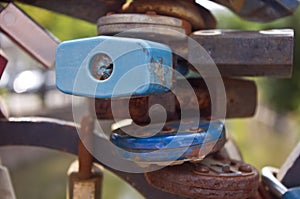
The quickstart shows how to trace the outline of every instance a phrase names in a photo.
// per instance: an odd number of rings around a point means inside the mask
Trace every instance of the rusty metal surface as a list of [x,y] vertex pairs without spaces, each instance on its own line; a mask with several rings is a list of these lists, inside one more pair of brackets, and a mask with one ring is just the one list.
[[[57,120],[45,118],[10,118],[9,122],[4,120],[0,120],[0,147],[7,146],[11,146],[22,145],[29,146],[44,147],[61,151],[77,155],[78,151],[79,136],[77,132],[76,125],[73,123]],[[152,187],[147,183],[145,179],[143,174],[137,174],[127,173],[119,171],[106,167],[106,168],[114,173],[134,187],[138,191],[146,198],[159,198],[178,199],[182,199],[185,197],[182,197],[163,192]],[[97,139],[102,141],[103,144],[108,142],[102,138],[97,137],[93,137],[93,139]],[[112,154],[108,152],[108,155],[114,155]]]
[[121,9],[122,5],[127,1],[123,0],[69,0],[50,0],[52,1],[46,0],[16,0],[18,1],[10,0],[0,0],[3,2],[20,2],[47,9],[73,17],[81,19],[88,21],[92,23],[96,23],[99,17],[106,15],[109,12],[115,12]]
[[86,199],[84,198],[93,199],[101,199],[102,193],[102,189],[104,168],[100,165],[95,163],[92,166],[92,175],[88,177],[90,178],[83,179],[79,172],[79,161],[77,160],[73,162],[72,163],[69,168],[67,173],[69,178],[67,186],[67,199]]
[[159,189],[191,198],[228,199],[238,199],[247,198],[254,194],[258,187],[259,174],[257,170],[252,166],[243,162],[227,159],[222,159],[215,157],[208,157],[202,162],[195,164],[188,163],[178,166],[170,166],[157,171],[151,172],[145,174],[148,182],[153,186]]
[[92,117],[88,116],[87,116],[83,118],[82,118],[80,130],[81,140],[80,138],[78,149],[79,171],[78,176],[81,179],[89,179],[92,175],[92,167],[93,157],[86,148],[82,140],[83,139],[86,141],[84,142],[90,143],[91,141],[92,134],[94,125],[94,121]]
[[211,56],[223,76],[265,76],[286,77],[290,77],[292,71],[293,57],[294,35],[293,30],[287,29],[282,30],[252,31],[215,30],[197,31],[190,36],[199,43]]
[[[200,79],[190,79],[189,81],[194,89],[195,93],[198,98],[198,102],[194,102],[190,96],[186,96],[183,100],[184,107],[180,107],[180,104],[172,93],[168,93],[160,95],[153,95],[146,97],[131,98],[129,102],[129,107],[127,107],[126,100],[120,99],[115,99],[116,115],[113,116],[111,108],[111,100],[105,99],[95,99],[95,109],[98,119],[120,119],[124,119],[128,118],[127,112],[128,108],[131,116],[134,121],[138,123],[148,122],[149,120],[148,111],[151,106],[155,104],[160,104],[166,109],[168,121],[178,119],[180,116],[180,109],[190,109],[194,103],[198,103],[200,111],[201,117],[210,117],[210,99],[208,91],[204,81]],[[257,100],[257,89],[255,83],[249,80],[224,78],[224,82],[227,98],[227,111],[226,118],[246,117],[254,116]],[[178,89],[180,92],[180,79],[177,83]]]
[[146,0],[148,1],[140,0],[135,0],[129,2],[123,6],[122,12],[129,13],[145,13],[151,11],[155,12],[160,15],[170,16],[186,20],[187,21],[192,24],[193,30],[208,29],[212,29],[216,27],[216,22],[212,14],[208,10],[192,1],[172,0],[163,0],[165,1],[157,0]]

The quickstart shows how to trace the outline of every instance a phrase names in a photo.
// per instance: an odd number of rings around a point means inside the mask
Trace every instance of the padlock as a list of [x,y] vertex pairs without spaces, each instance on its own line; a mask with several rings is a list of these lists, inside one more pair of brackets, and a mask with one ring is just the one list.
[[[187,161],[191,161],[193,162],[202,160],[207,155],[215,152],[221,149],[224,145],[226,141],[225,130],[224,124],[220,121],[200,122],[191,121],[179,122],[178,121],[166,123],[160,131],[155,136],[149,136],[153,131],[158,129],[163,124],[152,124],[147,127],[137,130],[141,132],[136,132],[136,127],[130,125],[121,127],[117,125],[118,128],[113,131],[110,138],[111,142],[116,146],[115,151],[120,157],[144,165],[154,164],[159,165],[172,165],[181,164]],[[135,133],[138,137],[137,137],[123,133],[125,132]]]
[[[300,187],[296,187],[292,188],[289,189],[282,184],[275,176],[276,176],[279,170],[277,168],[271,167],[265,167],[262,169],[261,176],[262,174],[262,179],[264,183],[267,187],[270,192],[276,196],[276,197],[284,199],[299,199],[300,197]],[[298,175],[299,177],[299,170],[296,178],[299,180]]]
[[171,193],[185,197],[190,198],[213,199],[243,199],[248,198],[254,195],[258,187],[259,181],[259,175],[257,170],[252,166],[241,161],[238,161],[226,158],[221,158],[219,155],[207,156],[203,161],[196,163],[184,163],[183,165],[171,166],[166,167],[160,170],[146,173],[145,176],[149,184],[158,189]]
[[0,80],[1,78],[3,73],[6,67],[7,63],[8,62],[6,58],[1,55],[0,56]]
[[0,193],[1,199],[16,199],[16,198],[12,184],[9,173],[7,168],[1,165],[1,161],[0,163]]
[[59,42],[54,36],[49,33],[35,22],[15,5],[13,3],[9,3],[5,8],[1,6],[0,21],[0,27],[3,32],[14,41],[34,58],[43,65],[48,68],[52,66],[55,62],[55,54],[56,48]]
[[71,165],[68,170],[69,182],[68,180],[67,191],[67,199],[101,199],[102,184],[103,178],[103,167],[97,164],[93,164],[92,173],[92,174],[89,178],[85,179],[80,178],[78,171],[79,171],[78,165],[79,165],[78,161],[74,161]]
[[125,38],[105,36],[100,36],[91,38],[81,39],[63,42],[58,46],[56,56],[56,82],[58,89],[65,93],[74,95],[85,96],[96,98],[110,98],[128,96],[149,95],[155,93],[163,93],[168,91],[172,86],[173,82],[172,59],[172,53],[170,48],[166,45],[139,39]]

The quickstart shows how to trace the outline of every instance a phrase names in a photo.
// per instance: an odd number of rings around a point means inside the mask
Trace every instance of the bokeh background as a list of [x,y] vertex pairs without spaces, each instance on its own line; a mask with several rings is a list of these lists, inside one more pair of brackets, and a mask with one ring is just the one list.
[[[228,131],[239,147],[246,162],[250,163],[260,169],[264,166],[269,165],[277,167],[281,166],[293,148],[300,140],[299,126],[300,102],[300,59],[298,55],[300,50],[300,19],[300,9],[293,16],[278,20],[274,22],[265,24],[248,22],[236,16],[223,7],[212,5],[212,10],[218,21],[218,28],[227,29],[257,30],[266,29],[291,28],[295,30],[295,40],[294,69],[292,79],[254,78],[258,86],[259,101],[256,114],[253,118],[227,120],[227,127]],[[67,118],[71,120],[70,97],[59,93],[55,88],[55,75],[54,70],[46,72],[39,68],[37,63],[33,60],[4,36],[0,35],[1,48],[6,56],[10,58],[10,62],[4,75],[0,82],[0,99],[6,102],[13,116],[25,116],[36,115],[60,118]],[[4,165],[10,169],[11,175],[17,198],[24,199],[64,199],[66,194],[67,170],[72,161],[77,157],[45,149],[40,149],[28,147],[5,147],[0,149],[0,156]],[[71,39],[95,36],[97,32],[95,25],[45,10],[21,4],[19,6],[40,24],[51,32],[62,41]],[[143,198],[138,193],[109,172],[105,172],[104,178],[103,199]],[[28,82],[30,89],[23,88],[24,82]],[[45,85],[38,85],[41,80],[46,81]],[[29,85],[34,80],[37,85]],[[40,74],[33,79],[33,74]]]

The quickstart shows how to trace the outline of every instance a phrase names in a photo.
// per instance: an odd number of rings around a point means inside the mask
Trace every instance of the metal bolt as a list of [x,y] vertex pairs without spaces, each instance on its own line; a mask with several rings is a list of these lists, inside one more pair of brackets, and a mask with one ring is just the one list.
[[230,166],[228,164],[224,164],[223,166],[222,164],[222,171],[226,173],[230,173],[231,171]]
[[248,173],[252,172],[252,169],[250,165],[244,164],[240,166],[239,167],[239,171],[243,172]]
[[111,58],[107,55],[103,53],[99,54],[98,54],[93,58],[91,67],[92,73],[92,74],[95,78],[99,80],[103,80],[108,79],[111,75],[113,71],[113,63]]
[[209,167],[206,166],[201,164],[199,164],[195,166],[194,171],[197,173],[209,173],[210,170]]

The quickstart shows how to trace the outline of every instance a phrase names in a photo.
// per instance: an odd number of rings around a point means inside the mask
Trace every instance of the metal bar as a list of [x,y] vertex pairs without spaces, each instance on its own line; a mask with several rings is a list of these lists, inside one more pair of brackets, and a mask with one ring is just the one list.
[[287,192],[287,188],[279,182],[277,178],[273,175],[278,173],[278,169],[277,169],[273,167],[264,167],[261,172],[262,177],[262,181],[266,184],[267,184],[267,186],[273,194],[279,198],[281,198],[284,193]]
[[16,6],[11,2],[0,14],[0,27],[2,31],[35,59],[45,66],[47,68],[53,67],[55,60],[55,54],[56,48],[59,42],[59,41],[33,21],[33,20],[24,13]]
[[[172,120],[179,119],[180,115],[180,105],[172,93],[168,93],[160,95],[155,95],[144,97],[132,98],[129,102],[129,107],[127,107],[127,100],[119,99],[115,99],[116,103],[114,105],[116,111],[117,111],[116,115],[113,115],[111,107],[111,99],[95,99],[95,108],[98,119],[128,119],[128,113],[127,115],[128,108],[132,119],[137,123],[149,122],[148,111],[151,106],[155,104],[160,104],[166,109],[168,121]],[[257,89],[255,83],[249,80],[224,78],[224,82],[227,99],[227,111],[226,118],[247,117],[254,116],[257,102]],[[185,105],[183,108],[187,110],[192,108],[194,103],[198,103],[202,118],[210,117],[210,96],[205,83],[202,79],[189,79],[190,84],[192,85],[198,98],[198,102],[191,101],[193,98],[187,96],[184,100]],[[185,92],[184,90],[180,91],[180,79],[177,83],[177,85],[179,92]]]
[[81,128],[80,126],[81,136],[82,136],[79,142],[78,151],[79,169],[78,173],[78,177],[81,179],[89,179],[92,175],[92,171],[93,157],[87,149],[84,144],[82,140],[83,139],[90,144],[92,135],[94,125],[94,121],[92,117],[90,116],[86,116],[85,118],[84,116],[81,122]]
[[[294,36],[293,30],[287,29],[281,30],[255,31],[213,30],[206,30],[194,32],[191,37],[199,43],[209,54],[219,69],[223,76],[263,76],[286,77],[290,77],[292,73],[293,56]],[[191,50],[189,53],[193,53]]]
[[1,162],[0,165],[0,194],[2,199],[16,199],[16,196],[14,190],[9,173],[8,169],[5,167],[1,165]]
[[[4,120],[0,120],[0,146],[19,145],[31,146],[44,147],[61,151],[77,155],[78,151],[79,136],[78,135],[76,126],[80,127],[74,123],[51,119],[41,118],[10,118],[8,122]],[[143,195],[146,198],[158,198],[179,199],[183,199],[182,197],[163,192],[152,187],[147,183],[145,179],[143,174],[127,173],[115,170],[105,165],[102,165],[107,169],[111,171],[117,175],[122,179],[127,182]],[[107,143],[107,141],[99,137],[95,136],[91,139],[98,139],[97,142],[98,144],[100,138],[103,143]],[[96,162],[98,160],[93,160]]]
[[16,1],[12,0],[0,0],[3,2],[20,2],[47,9],[53,11],[67,15],[71,17],[77,18],[88,21],[92,23],[96,23],[99,17],[103,16],[109,12],[115,12],[121,9],[122,5],[127,1],[123,0],[83,0],[50,0],[52,1],[44,0],[20,0]]

